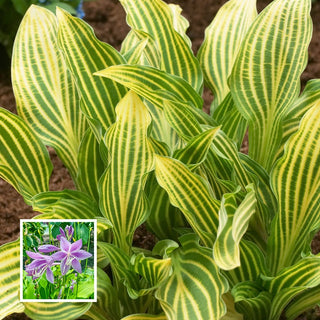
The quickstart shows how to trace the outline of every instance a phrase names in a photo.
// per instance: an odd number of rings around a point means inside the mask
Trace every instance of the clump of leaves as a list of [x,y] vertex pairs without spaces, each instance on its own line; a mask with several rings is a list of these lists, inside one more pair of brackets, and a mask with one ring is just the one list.
[[[307,63],[307,49],[312,35],[312,22],[310,16],[311,0],[275,0],[258,15],[255,0],[231,0],[223,6],[207,29],[204,42],[196,58],[192,53],[189,40],[185,33],[188,23],[180,14],[179,7],[156,0],[121,0],[131,29],[122,46],[120,53],[107,44],[98,41],[87,24],[60,9],[54,14],[42,8],[32,7],[27,13],[18,31],[13,58],[12,79],[20,118],[1,108],[0,115],[1,176],[12,184],[24,197],[25,201],[46,218],[98,218],[98,302],[66,305],[22,303],[18,301],[19,251],[18,242],[1,246],[2,264],[0,285],[5,289],[0,300],[2,316],[15,312],[24,312],[33,319],[66,317],[70,319],[84,316],[94,319],[262,319],[279,319],[283,311],[289,320],[320,302],[320,256],[311,254],[310,243],[315,232],[320,228],[319,202],[320,192],[320,80],[310,81],[300,95],[300,76]],[[76,185],[77,191],[52,192],[47,189],[52,166],[45,145],[53,147],[68,169]],[[152,251],[133,247],[132,240],[135,229],[144,222],[159,240]],[[204,83],[215,96],[209,116],[202,111],[203,102],[201,95]],[[238,151],[248,128],[249,155],[242,154]],[[111,272],[107,274],[101,269],[111,266]]]

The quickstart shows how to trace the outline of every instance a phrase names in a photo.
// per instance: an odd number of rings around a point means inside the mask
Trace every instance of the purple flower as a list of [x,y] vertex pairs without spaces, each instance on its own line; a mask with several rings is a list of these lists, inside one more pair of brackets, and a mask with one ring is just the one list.
[[58,234],[56,238],[60,241],[62,237],[63,237],[68,240],[70,240],[72,238],[74,231],[73,227],[70,225],[65,227],[65,232],[60,226],[59,231],[60,229],[60,234]]
[[61,237],[60,243],[60,247],[61,251],[54,253],[51,257],[55,260],[60,260],[61,262],[60,269],[61,267],[61,274],[64,275],[68,272],[71,266],[79,273],[82,273],[81,265],[79,260],[83,260],[88,258],[92,256],[92,254],[81,249],[82,245],[82,239],[79,240],[71,244],[65,237]]
[[53,273],[51,269],[54,263],[54,259],[50,256],[42,255],[42,254],[29,251],[26,251],[27,255],[31,258],[35,260],[30,263],[30,264],[26,266],[25,271],[26,271],[28,276],[32,276],[34,280],[42,276],[42,275],[46,270],[46,277],[49,282],[54,283],[54,278]]
[[48,253],[59,250],[61,249],[53,245],[42,245],[38,247],[38,251],[39,251],[43,253]]

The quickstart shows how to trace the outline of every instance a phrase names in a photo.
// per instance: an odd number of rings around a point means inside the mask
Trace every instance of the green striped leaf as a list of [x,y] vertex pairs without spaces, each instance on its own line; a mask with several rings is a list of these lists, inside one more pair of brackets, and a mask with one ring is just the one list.
[[308,81],[302,93],[294,102],[288,109],[286,116],[287,121],[288,120],[293,118],[297,118],[301,119],[304,114],[320,99],[320,79],[315,79]]
[[146,40],[141,41],[134,47],[132,51],[129,52],[127,56],[124,57],[127,61],[128,64],[134,64],[149,65],[148,61],[145,60],[144,54],[144,50],[146,47],[148,43],[148,39],[144,39]]
[[234,103],[230,92],[227,95],[220,105],[214,110],[213,115],[214,120],[218,122],[221,126],[221,128],[226,135],[237,144],[238,150],[239,150],[241,146],[248,126],[247,121],[241,114]]
[[116,108],[117,116],[117,121],[107,132],[104,141],[111,156],[111,161],[109,166],[100,180],[99,184],[100,202],[100,209],[113,225],[114,243],[129,254],[131,246],[133,234],[135,230],[140,224],[146,220],[148,212],[146,200],[143,192],[146,175],[152,169],[153,163],[153,151],[148,141],[147,134],[151,119],[147,109],[137,95],[130,91],[120,102]]
[[127,23],[131,26],[133,30],[140,30],[150,34],[155,41],[159,50],[161,59],[161,70],[163,70],[170,74],[178,76],[184,79],[193,87],[195,91],[199,92],[202,87],[202,73],[198,61],[194,56],[190,47],[181,35],[174,29],[174,25],[170,8],[166,3],[160,0],[149,1],[147,0],[136,1],[128,0],[120,0],[127,14]]
[[94,77],[93,73],[112,65],[125,63],[124,58],[113,48],[109,45],[98,40],[95,36],[91,27],[81,19],[74,17],[65,11],[57,8],[58,32],[58,39],[59,45],[63,52],[68,66],[74,77],[82,99],[81,109],[89,120],[97,137],[101,137],[101,128],[105,131],[115,120],[115,107],[121,98],[125,94],[126,89],[110,80]]
[[312,255],[302,259],[295,264],[282,270],[276,277],[272,278],[263,277],[263,286],[274,296],[271,308],[270,320],[274,320],[278,319],[282,311],[286,306],[295,296],[308,289],[318,287],[320,283],[320,276],[319,272],[320,264],[320,256],[312,256]]
[[20,301],[19,290],[20,292],[20,241],[18,240],[13,242],[5,244],[0,247],[0,259],[1,263],[0,270],[0,284],[1,288],[0,301],[0,319],[2,319],[9,315],[13,313],[19,313],[24,312],[24,305]]
[[123,318],[120,320],[147,320],[151,319],[158,320],[165,320],[169,319],[165,316],[167,315],[162,315],[144,314],[133,314],[135,315],[130,315]]
[[35,195],[49,189],[49,180],[52,170],[52,166],[49,155],[47,150],[40,140],[23,120],[17,116],[4,109],[0,108],[0,177],[12,184],[17,191],[23,196],[27,204],[30,204],[31,198]]
[[98,190],[98,182],[105,168],[103,161],[101,158],[100,153],[99,143],[94,135],[92,130],[88,129],[82,140],[79,148],[78,157],[78,162],[79,166],[77,176],[77,184],[80,190],[90,195],[98,203],[99,199]]
[[200,62],[204,75],[205,83],[211,90],[214,96],[213,106],[216,107],[224,100],[229,91],[227,80],[230,74],[242,41],[254,19],[257,17],[256,0],[230,0],[221,7],[211,24],[207,28],[205,32],[205,38],[200,48],[197,56]]
[[49,318],[55,320],[76,319],[84,314],[90,308],[92,303],[81,303],[77,302],[75,303],[67,302],[69,303],[53,302],[44,302],[34,303],[28,302],[30,303],[24,303],[25,309],[25,314],[29,317],[33,319],[40,320],[46,320]]
[[53,13],[43,7],[31,6],[24,17],[16,37],[12,60],[12,82],[17,105],[18,114],[30,125],[45,144],[53,147],[69,171],[75,182],[77,167],[77,154],[80,142],[86,127],[86,121],[79,108],[79,96],[72,78],[57,43],[57,22]]
[[245,282],[241,282],[236,285],[232,288],[231,292],[235,300],[236,306],[236,310],[241,313],[245,315],[245,319],[252,320],[263,320],[267,319],[270,313],[270,309],[272,298],[271,293],[264,291],[257,283],[250,281]]
[[208,249],[200,247],[197,241],[197,236],[189,234],[180,238],[182,246],[171,253],[173,273],[166,283],[165,283],[156,291],[156,298],[160,300],[161,305],[166,315],[169,320],[180,319],[188,320],[195,319],[201,320],[214,319],[219,319],[227,312],[226,307],[221,295],[228,291],[228,285],[226,280],[220,273],[212,257],[212,251]]
[[187,36],[186,32],[189,27],[189,22],[182,14],[181,16],[182,9],[180,6],[175,4],[169,3],[168,6],[169,7],[172,18],[173,26],[176,32],[178,32],[183,38],[190,48],[192,47],[192,43],[189,37]]
[[121,45],[121,53],[128,63],[129,64],[134,64],[147,65],[155,67],[159,69],[160,67],[160,54],[158,50],[157,46],[153,38],[149,34],[142,31],[135,30],[131,30],[128,34],[124,40]]
[[294,102],[289,109],[283,124],[283,133],[281,145],[278,151],[279,156],[283,153],[284,145],[292,134],[298,131],[301,119],[306,112],[320,99],[320,82],[319,78],[314,80],[309,80],[302,94]]
[[275,155],[278,150],[282,135],[281,129],[283,118],[291,104],[298,97],[300,86],[300,76],[307,63],[307,49],[311,38],[312,24],[309,12],[311,4],[309,0],[294,1],[290,0],[276,0],[261,13],[253,23],[243,41],[231,74],[229,83],[233,98],[240,112],[249,122],[249,155],[264,167],[269,172],[275,160]]
[[141,286],[138,275],[130,268],[130,257],[124,251],[112,244],[102,242],[98,242],[98,246],[110,262],[114,278],[114,284],[116,285],[119,299],[123,309],[121,313],[122,316],[136,313],[145,312],[146,307],[148,304],[148,296],[143,296],[145,292]]
[[171,127],[166,118],[163,110],[149,102],[145,99],[145,103],[151,115],[152,119],[152,128],[151,137],[157,140],[162,142],[167,145],[170,154],[178,147],[183,143],[173,128]]
[[181,210],[191,226],[206,246],[212,247],[218,227],[218,214],[220,206],[220,202],[213,198],[212,192],[208,184],[203,178],[196,174],[192,173],[188,167],[181,162],[177,160],[166,157],[156,156],[155,171],[156,177],[159,184],[168,193],[171,204]]
[[271,181],[273,189],[279,204],[278,211],[274,219],[268,244],[268,261],[272,274],[276,274],[283,268],[291,265],[300,259],[301,254],[310,243],[307,242],[311,233],[318,228],[320,223],[319,217],[320,201],[320,148],[319,144],[320,134],[320,102],[318,102],[302,119],[299,131],[289,140],[286,146],[284,155],[276,164],[271,173]]
[[306,291],[305,291],[294,299],[294,300],[286,309],[285,314],[288,320],[295,320],[299,315],[315,306],[320,304],[320,286],[319,286]]
[[150,214],[147,220],[147,226],[158,239],[169,239],[178,240],[179,235],[176,229],[186,226],[185,220],[181,212],[175,207],[171,205],[168,194],[164,189],[160,187],[155,178],[153,173],[151,178],[147,185],[146,191],[148,199],[149,204]]
[[108,78],[119,83],[135,92],[153,104],[161,108],[164,100],[170,100],[188,103],[197,108],[202,109],[202,105],[203,101],[200,95],[183,79],[179,77],[149,66],[127,65],[116,65],[94,73],[96,75]]
[[236,194],[225,194],[222,199],[219,214],[219,227],[217,233],[217,238],[213,247],[213,253],[215,261],[220,268],[226,270],[230,270],[240,266],[240,242],[248,227],[250,219],[255,212],[256,201],[255,192],[253,186],[249,185],[247,188],[247,194],[239,206],[237,203]]
[[36,219],[97,219],[97,235],[112,227],[111,223],[105,218],[101,216],[97,203],[86,194],[79,191],[71,190],[65,190],[63,191],[53,191],[40,193],[32,199],[33,210],[43,213],[34,217]]
[[237,283],[250,281],[253,282],[260,278],[260,274],[267,274],[267,270],[266,265],[265,256],[255,243],[244,239],[240,243],[240,266],[232,270],[227,271],[223,272],[223,273],[233,287]]
[[113,286],[107,274],[101,269],[97,267],[97,302],[92,304],[90,309],[84,314],[93,319],[118,320],[120,319],[120,306],[116,290]]
[[266,289],[274,295],[285,289],[289,288],[300,287],[310,288],[318,286],[320,283],[320,275],[319,271],[320,265],[320,255],[311,255],[303,258],[293,265],[285,268],[274,277],[267,277],[263,278],[263,284]]
[[162,282],[167,280],[170,275],[172,271],[171,260],[170,258],[163,259],[159,259],[151,257],[145,257],[143,253],[133,256],[130,261],[133,266],[133,270],[144,278],[150,286],[149,290],[154,289],[161,285]]
[[218,127],[207,130],[191,139],[185,147],[181,149],[177,149],[174,153],[172,157],[186,164],[190,167],[196,166],[200,164],[205,160],[211,146],[212,142],[220,128],[221,127]]

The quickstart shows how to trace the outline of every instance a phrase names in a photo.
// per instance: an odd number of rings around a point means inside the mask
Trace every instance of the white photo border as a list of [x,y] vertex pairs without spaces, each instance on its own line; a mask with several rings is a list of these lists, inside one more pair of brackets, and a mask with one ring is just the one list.
[[[39,303],[46,302],[57,302],[61,303],[70,302],[74,303],[93,302],[97,302],[97,219],[20,219],[20,302],[35,302]],[[51,223],[58,222],[87,222],[85,223],[93,222],[94,226],[94,285],[94,299],[24,299],[23,296],[23,223],[27,222],[47,222]]]

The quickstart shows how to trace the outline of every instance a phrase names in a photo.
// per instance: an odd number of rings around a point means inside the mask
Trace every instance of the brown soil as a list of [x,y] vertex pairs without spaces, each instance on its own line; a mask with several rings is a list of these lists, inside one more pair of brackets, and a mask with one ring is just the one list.
[[[98,0],[85,3],[85,11],[86,15],[85,19],[94,29],[96,34],[99,39],[108,43],[119,49],[123,40],[129,29],[125,22],[125,14],[118,0]],[[19,235],[19,219],[24,218],[31,218],[36,214],[24,202],[21,196],[8,184],[4,181],[0,179],[0,223],[2,228],[0,236],[0,245],[7,242],[15,240]],[[203,40],[204,32],[205,27],[211,22],[217,11],[227,0],[168,0],[168,2],[179,4],[183,10],[183,14],[190,22],[190,26],[188,34],[192,41],[193,45],[193,49],[196,53]],[[312,12],[312,16],[314,23],[314,32],[309,51],[309,62],[307,67],[301,78],[303,87],[309,79],[320,78],[320,25],[318,22],[320,18],[320,1],[313,3]],[[9,62],[0,51],[0,106],[8,109],[14,113],[16,109],[10,79]],[[54,171],[51,178],[50,185],[50,190],[61,190],[74,187],[69,175],[53,150],[49,148],[50,153],[54,166]],[[142,226],[135,235],[135,245],[138,245],[149,248],[154,242],[153,237]],[[320,234],[318,234],[314,240],[312,246],[314,253],[320,252]],[[259,12],[272,1],[270,0],[257,0]],[[212,98],[211,94],[206,91],[204,97],[206,106],[209,105]],[[11,315],[5,319],[29,319],[23,315]],[[320,319],[320,313],[318,312],[312,315],[312,319]],[[308,319],[304,316],[298,319]]]

